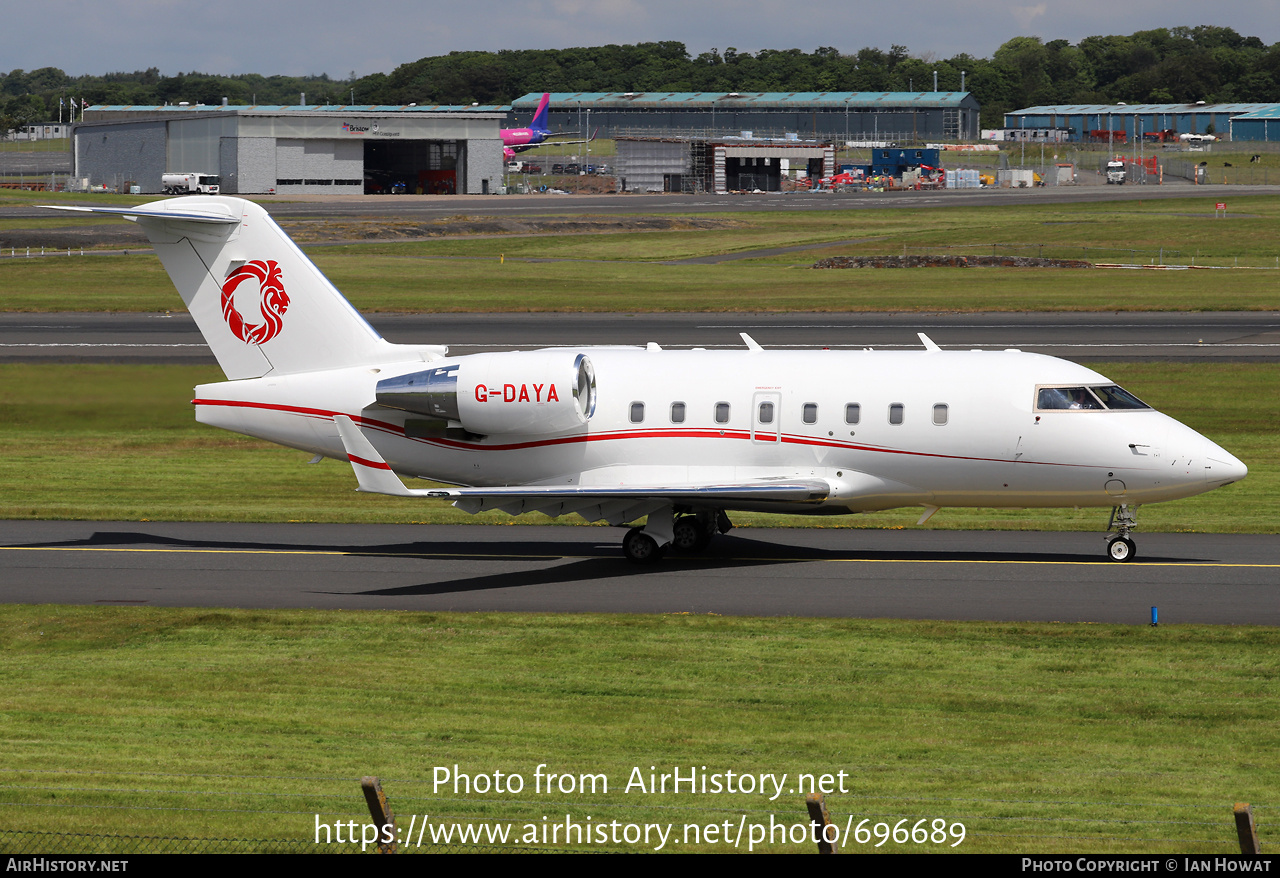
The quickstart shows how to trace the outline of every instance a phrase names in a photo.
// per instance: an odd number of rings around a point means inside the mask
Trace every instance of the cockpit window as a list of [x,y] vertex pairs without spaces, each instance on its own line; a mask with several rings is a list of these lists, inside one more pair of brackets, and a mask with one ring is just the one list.
[[1043,387],[1038,389],[1036,410],[1106,410],[1149,409],[1150,407],[1117,385],[1089,387],[1082,386],[1070,387]]
[[1101,409],[1105,407],[1084,387],[1056,387],[1054,388],[1041,388],[1038,394],[1037,409],[1059,410]]
[[1098,396],[1109,409],[1147,409],[1152,408],[1116,384],[1109,386],[1092,388],[1093,393]]

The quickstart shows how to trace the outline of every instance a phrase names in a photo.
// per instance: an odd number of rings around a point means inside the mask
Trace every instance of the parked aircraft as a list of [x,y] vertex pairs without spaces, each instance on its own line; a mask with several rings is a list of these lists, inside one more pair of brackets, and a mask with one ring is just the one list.
[[551,138],[556,138],[559,144],[571,144],[588,142],[594,139],[594,135],[585,139],[573,140],[559,140],[565,135],[552,133],[548,126],[548,110],[550,94],[544,92],[528,128],[500,129],[500,134],[504,148],[504,160],[509,161],[518,153],[538,145]]
[[[635,563],[656,560],[668,546],[695,552],[731,526],[727,513],[739,510],[832,515],[922,506],[921,524],[942,507],[1112,507],[1109,558],[1131,560],[1137,504],[1189,497],[1242,479],[1248,469],[1230,453],[1088,368],[1047,356],[1017,351],[945,351],[921,333],[922,351],[767,350],[743,333],[744,350],[665,350],[653,342],[645,347],[573,347],[451,356],[443,345],[392,345],[376,333],[260,206],[234,197],[193,196],[155,202],[134,208],[62,207],[123,216],[143,228],[229,380],[195,388],[196,420],[352,464],[360,491],[449,500],[466,511],[571,513],[621,526],[648,517],[623,537],[623,552]],[[408,489],[400,476],[429,479],[445,486]]]

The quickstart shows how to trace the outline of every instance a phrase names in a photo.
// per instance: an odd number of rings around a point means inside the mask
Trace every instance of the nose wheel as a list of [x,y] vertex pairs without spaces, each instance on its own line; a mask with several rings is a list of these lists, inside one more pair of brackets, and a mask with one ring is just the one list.
[[1136,507],[1131,508],[1127,505],[1120,505],[1112,509],[1108,530],[1115,530],[1118,534],[1108,540],[1107,549],[1108,557],[1113,561],[1122,563],[1131,561],[1137,556],[1136,545],[1130,536],[1131,532],[1136,528]]
[[1127,562],[1132,560],[1136,555],[1136,546],[1133,540],[1127,537],[1114,537],[1108,543],[1107,553],[1111,560],[1118,562]]

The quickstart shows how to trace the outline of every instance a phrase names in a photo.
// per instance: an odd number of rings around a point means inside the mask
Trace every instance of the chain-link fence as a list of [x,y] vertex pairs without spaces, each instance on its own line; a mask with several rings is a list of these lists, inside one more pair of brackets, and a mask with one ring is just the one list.
[[[17,855],[94,855],[250,853],[373,853],[381,820],[373,820],[359,779],[335,777],[151,774],[10,769],[0,808],[0,852]],[[617,795],[587,795],[452,794],[428,779],[398,779],[385,782],[398,853],[522,853],[681,850],[812,850],[810,815],[803,795],[695,797],[684,789],[678,799]],[[1025,797],[885,795],[867,789],[827,795],[825,804],[843,850],[974,850],[986,852],[1065,851],[1104,853],[1197,852],[1233,855],[1242,845],[1231,801],[1201,801],[1182,796],[1119,801],[1067,795]],[[1254,802],[1249,817],[1264,852],[1269,849],[1269,808]],[[856,778],[878,768],[863,766]]]
[[[357,841],[318,843],[314,839],[254,838],[128,835],[124,834],[69,833],[43,831],[0,831],[0,852],[15,855],[87,855],[176,854],[356,854],[373,852],[375,847]],[[508,845],[426,843],[401,846],[400,853],[562,853],[569,849]]]

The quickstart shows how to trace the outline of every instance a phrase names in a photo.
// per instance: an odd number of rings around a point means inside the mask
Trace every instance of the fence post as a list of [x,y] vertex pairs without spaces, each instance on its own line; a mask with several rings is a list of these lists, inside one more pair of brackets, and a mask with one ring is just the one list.
[[[377,852],[387,854],[396,852],[396,840],[397,834],[394,815],[378,778],[373,776],[364,776],[361,783],[365,798],[374,823],[379,827],[379,839],[377,845]],[[388,826],[392,827],[389,834],[384,829]],[[388,842],[381,841],[388,836],[392,839]]]
[[1250,805],[1246,803],[1237,803],[1234,807],[1234,815],[1241,854],[1248,856],[1255,856],[1259,854],[1260,846]]
[[810,818],[811,826],[815,827],[815,838],[817,842],[819,854],[833,854],[837,853],[835,842],[829,840],[825,827],[833,825],[826,807],[824,796],[818,793],[808,793],[806,797],[806,805]]

